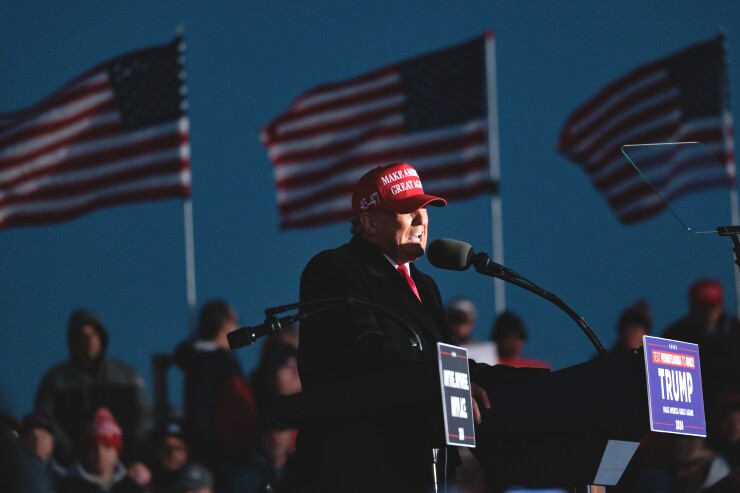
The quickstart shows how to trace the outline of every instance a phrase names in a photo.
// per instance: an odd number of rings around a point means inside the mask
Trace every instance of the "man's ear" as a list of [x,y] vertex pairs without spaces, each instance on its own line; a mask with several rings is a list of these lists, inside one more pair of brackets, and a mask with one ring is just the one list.
[[359,219],[363,229],[364,233],[371,236],[376,234],[377,230],[377,227],[375,223],[375,219],[373,215],[368,212],[364,212],[360,214]]

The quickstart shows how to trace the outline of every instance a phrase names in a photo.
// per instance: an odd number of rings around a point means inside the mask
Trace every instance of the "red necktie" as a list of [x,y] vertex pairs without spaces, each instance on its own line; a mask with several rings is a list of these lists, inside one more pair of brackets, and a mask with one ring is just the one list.
[[421,301],[419,293],[417,288],[413,280],[410,276],[407,267],[404,265],[398,265],[397,270],[406,281],[413,292],[419,301]]

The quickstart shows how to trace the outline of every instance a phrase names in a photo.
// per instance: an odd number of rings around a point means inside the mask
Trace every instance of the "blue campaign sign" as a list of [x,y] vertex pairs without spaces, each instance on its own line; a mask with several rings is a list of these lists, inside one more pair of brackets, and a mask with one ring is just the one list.
[[699,351],[697,344],[648,336],[643,336],[643,343],[645,359],[651,431],[706,437],[706,426],[704,410]]
[[444,413],[446,444],[451,445],[472,447],[476,445],[471,391],[467,350],[464,348],[437,342],[437,346],[442,402]]

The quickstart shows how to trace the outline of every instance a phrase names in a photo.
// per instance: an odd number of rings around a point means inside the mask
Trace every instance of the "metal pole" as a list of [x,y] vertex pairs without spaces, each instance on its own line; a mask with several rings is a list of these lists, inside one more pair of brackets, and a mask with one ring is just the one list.
[[193,219],[192,202],[190,198],[183,200],[184,224],[185,255],[186,265],[186,296],[188,311],[188,321],[190,333],[194,334],[196,330],[196,318],[195,314],[196,306],[196,288],[195,267],[194,244]]
[[[503,245],[502,208],[501,198],[499,189],[500,169],[499,139],[497,109],[497,89],[495,43],[494,33],[489,30],[485,36],[486,71],[487,87],[488,144],[489,150],[489,167],[491,180],[495,187],[491,197],[492,239],[492,256],[494,261],[500,264],[504,263]],[[499,314],[505,310],[505,282],[500,279],[494,279],[494,301],[495,313]]]

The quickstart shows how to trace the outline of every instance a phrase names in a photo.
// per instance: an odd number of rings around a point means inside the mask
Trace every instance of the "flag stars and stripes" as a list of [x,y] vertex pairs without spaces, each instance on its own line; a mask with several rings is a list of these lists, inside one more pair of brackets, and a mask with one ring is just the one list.
[[484,36],[466,43],[376,70],[348,80],[320,85],[303,93],[290,106],[287,112],[277,117],[263,128],[261,138],[273,166],[281,228],[311,227],[352,218],[351,195],[354,184],[370,167],[400,161],[410,162],[422,176],[426,191],[452,200],[465,198],[492,190],[488,164],[487,119],[486,110]]
[[[628,224],[652,217],[665,207],[659,196],[676,198],[690,192],[708,188],[731,186],[734,182],[734,153],[732,141],[732,124],[728,108],[728,96],[723,38],[692,46],[666,58],[638,67],[605,87],[570,115],[562,129],[558,146],[560,152],[581,166],[596,188],[603,194],[621,222]],[[655,192],[621,153],[622,144],[698,141],[709,147],[725,168],[710,169],[698,165],[686,156],[657,154],[647,162]]]
[[71,219],[101,207],[147,200],[190,197],[190,180],[189,123],[186,115],[184,71],[179,61],[183,59],[181,42],[177,41],[127,54],[88,70],[50,96],[30,108],[0,115],[0,228],[44,224]]

